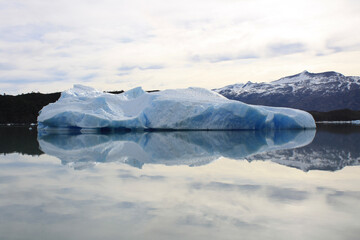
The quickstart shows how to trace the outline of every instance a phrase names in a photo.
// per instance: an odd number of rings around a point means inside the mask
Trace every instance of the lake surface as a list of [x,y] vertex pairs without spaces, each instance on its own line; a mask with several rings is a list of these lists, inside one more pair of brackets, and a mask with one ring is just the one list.
[[263,132],[259,131],[161,132],[102,134],[40,134],[28,127],[0,127],[0,239],[302,239],[358,239],[360,232],[360,127],[345,125],[320,125],[317,130]]

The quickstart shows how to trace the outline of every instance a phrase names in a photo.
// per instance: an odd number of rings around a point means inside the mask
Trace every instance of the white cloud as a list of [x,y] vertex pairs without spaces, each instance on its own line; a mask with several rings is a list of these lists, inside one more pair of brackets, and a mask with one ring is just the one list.
[[[358,11],[360,10],[360,2],[351,0],[336,0],[332,1],[318,0],[291,1],[277,0],[273,1],[255,0],[165,1],[161,0],[147,1],[143,0],[129,1],[76,1],[60,0],[55,2],[51,1],[29,0],[25,1],[3,0],[0,4],[0,49],[3,65],[16,66],[16,68],[0,69],[0,89],[9,88],[11,93],[33,91],[35,87],[42,91],[64,90],[74,83],[82,83],[86,78],[86,84],[105,89],[119,90],[141,85],[147,89],[198,86],[211,88],[242,81],[269,81],[307,69],[318,73],[324,69],[339,71],[346,75],[359,75],[359,42],[360,36]],[[123,66],[163,66],[160,68],[143,71],[136,69],[126,74],[119,74],[118,69]],[[46,69],[58,69],[66,73],[66,77],[61,81]],[[43,75],[46,80],[41,85],[31,84],[31,80]],[[334,66],[333,60],[339,53],[342,63]],[[12,90],[10,80],[14,79]],[[24,84],[19,86],[22,78]]]

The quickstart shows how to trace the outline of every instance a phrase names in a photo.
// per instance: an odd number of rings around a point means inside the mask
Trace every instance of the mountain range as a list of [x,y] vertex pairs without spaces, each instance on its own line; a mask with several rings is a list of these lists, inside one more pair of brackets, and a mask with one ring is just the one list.
[[271,106],[284,107],[288,107],[300,109],[307,111],[319,111],[324,112],[342,109],[360,110],[360,77],[356,76],[347,76],[333,71],[320,73],[311,73],[306,70],[298,74],[282,78],[278,80],[266,83],[253,83],[249,81],[245,84],[235,84],[212,90],[230,99],[237,100],[250,104]]

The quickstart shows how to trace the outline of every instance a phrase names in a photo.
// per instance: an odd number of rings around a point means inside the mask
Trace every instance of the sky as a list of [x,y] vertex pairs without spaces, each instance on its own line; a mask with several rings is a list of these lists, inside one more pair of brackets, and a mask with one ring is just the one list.
[[104,0],[100,1],[90,0],[0,0],[0,93],[15,94],[37,91],[44,92],[62,91],[71,88],[75,84],[82,84],[104,90],[127,90],[140,85],[146,90],[175,88],[202,87],[210,89],[236,83],[253,82],[268,82],[307,70],[311,72],[336,71],[349,76],[360,76],[360,1],[356,0],[161,0]]

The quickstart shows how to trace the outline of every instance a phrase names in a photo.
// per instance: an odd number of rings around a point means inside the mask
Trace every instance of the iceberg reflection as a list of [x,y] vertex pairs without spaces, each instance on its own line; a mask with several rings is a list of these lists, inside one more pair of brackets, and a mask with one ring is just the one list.
[[80,134],[76,135],[72,134],[57,134],[39,135],[38,140],[42,151],[49,155],[55,156],[61,160],[63,164],[67,164],[71,165],[76,169],[80,169],[88,167],[100,162],[122,162],[140,168],[146,163],[173,165],[183,165],[196,166],[206,164],[220,157],[225,157],[235,159],[242,159],[255,154],[278,150],[290,149],[305,146],[312,142],[315,135],[315,130],[283,130],[279,131],[196,131],[164,132],[133,132],[113,134]]

